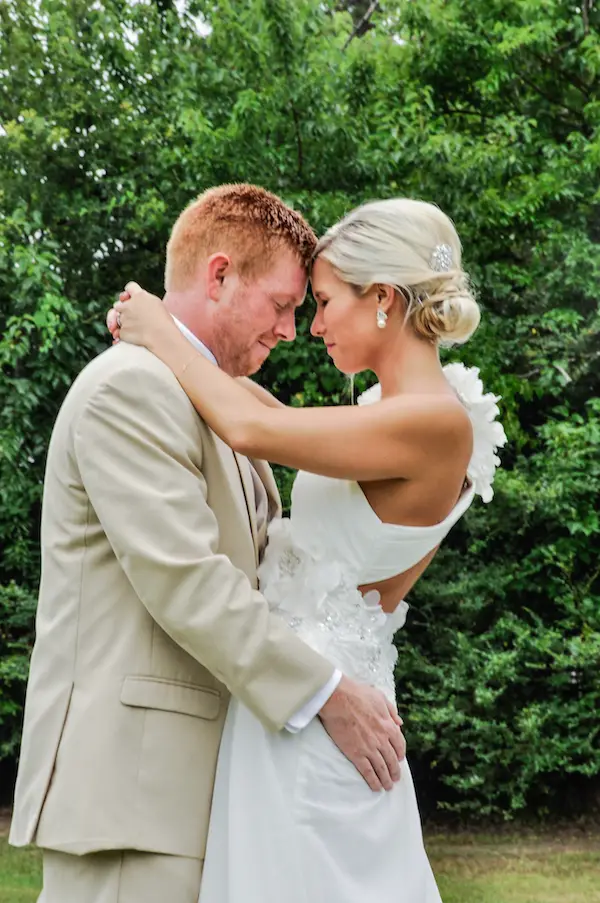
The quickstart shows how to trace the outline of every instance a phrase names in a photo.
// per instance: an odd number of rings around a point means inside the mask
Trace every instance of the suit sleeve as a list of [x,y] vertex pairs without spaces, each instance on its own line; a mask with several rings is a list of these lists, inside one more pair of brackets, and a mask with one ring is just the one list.
[[334,667],[303,643],[278,617],[270,613],[265,597],[253,589],[245,574],[218,552],[219,528],[214,514],[206,502],[206,484],[202,474],[200,434],[188,402],[175,381],[158,370],[133,368],[113,374],[93,392],[74,427],[75,451],[83,485],[122,568],[144,606],[170,637],[218,678],[271,730],[278,730],[331,679]]

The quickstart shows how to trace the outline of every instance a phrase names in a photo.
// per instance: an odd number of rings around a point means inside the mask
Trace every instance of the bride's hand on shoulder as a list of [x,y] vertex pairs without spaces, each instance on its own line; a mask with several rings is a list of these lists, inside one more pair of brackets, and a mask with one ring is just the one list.
[[119,297],[119,301],[108,312],[106,322],[114,342],[121,340],[134,344],[144,346],[154,353],[158,352],[173,330],[177,333],[177,328],[172,318],[158,297],[147,292],[134,282],[129,282]]

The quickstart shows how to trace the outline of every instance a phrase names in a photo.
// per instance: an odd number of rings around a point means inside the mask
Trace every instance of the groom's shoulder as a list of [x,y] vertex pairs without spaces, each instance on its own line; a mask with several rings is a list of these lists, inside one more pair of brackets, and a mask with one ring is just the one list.
[[80,372],[73,384],[73,389],[80,384],[81,388],[92,389],[105,385],[116,384],[123,385],[121,380],[129,375],[141,377],[136,382],[143,384],[145,380],[150,384],[155,384],[157,380],[180,388],[176,379],[168,367],[154,355],[145,348],[122,342],[109,348],[90,361]]
[[182,414],[192,405],[170,369],[154,355],[145,348],[125,343],[120,343],[101,353],[84,367],[73,382],[63,405],[73,414],[85,407],[92,399],[101,397],[109,400],[111,407],[115,404],[131,404],[155,408],[157,401],[162,398],[167,406],[180,408]]

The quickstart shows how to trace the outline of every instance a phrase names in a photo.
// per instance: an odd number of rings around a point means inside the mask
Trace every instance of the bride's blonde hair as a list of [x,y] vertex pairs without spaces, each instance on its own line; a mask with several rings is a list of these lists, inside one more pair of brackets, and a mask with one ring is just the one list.
[[407,305],[406,318],[418,335],[441,344],[461,343],[467,341],[479,325],[480,312],[461,264],[461,244],[453,223],[436,205],[401,197],[367,203],[357,208],[328,230],[316,245],[315,258],[322,257],[332,265],[343,280],[354,287],[358,294],[364,294],[376,283],[391,285],[404,296]]

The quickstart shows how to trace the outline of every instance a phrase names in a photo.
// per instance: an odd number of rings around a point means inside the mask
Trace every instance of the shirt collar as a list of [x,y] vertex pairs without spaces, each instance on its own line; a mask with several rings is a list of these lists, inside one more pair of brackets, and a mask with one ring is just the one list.
[[174,321],[181,332],[190,343],[211,362],[218,366],[217,359],[207,346],[184,325],[183,323],[173,316]]

